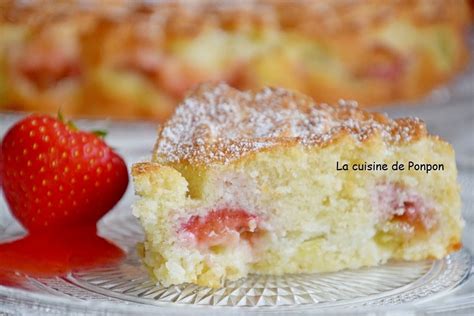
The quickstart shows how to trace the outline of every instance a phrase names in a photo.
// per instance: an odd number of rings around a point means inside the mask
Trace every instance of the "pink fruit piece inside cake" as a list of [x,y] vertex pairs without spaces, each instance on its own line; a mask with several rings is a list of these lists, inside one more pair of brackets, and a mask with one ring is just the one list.
[[426,232],[434,228],[438,220],[435,215],[435,205],[433,201],[424,197],[414,189],[405,188],[400,183],[380,183],[376,185],[373,201],[374,208],[378,210],[379,222],[386,223],[396,224],[396,227],[402,230],[407,234],[411,235],[416,232]]
[[181,225],[181,232],[185,232],[189,234],[191,238],[200,248],[209,249],[215,246],[235,247],[242,241],[252,243],[254,238],[259,232],[257,216],[249,213],[241,209],[219,209],[213,210],[203,216],[194,215]]

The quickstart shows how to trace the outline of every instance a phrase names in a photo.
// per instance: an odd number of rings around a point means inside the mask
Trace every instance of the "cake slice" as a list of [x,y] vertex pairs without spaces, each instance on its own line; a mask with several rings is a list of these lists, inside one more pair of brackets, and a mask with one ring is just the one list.
[[[310,98],[282,89],[266,88],[258,92],[241,92],[223,84],[198,86],[178,107],[173,117],[160,128],[151,162],[136,163],[132,170],[137,198],[133,210],[143,226],[146,238],[140,248],[144,263],[153,278],[165,285],[188,282],[210,287],[221,287],[225,280],[236,280],[251,273],[272,274],[323,272],[382,264],[389,260],[417,260],[442,257],[460,248],[462,223],[454,153],[451,146],[436,136],[429,135],[423,122],[416,118],[390,119],[384,115],[361,110],[352,102],[341,102],[337,105],[317,104]],[[392,170],[403,163],[404,170]],[[382,170],[385,163],[388,170]]]

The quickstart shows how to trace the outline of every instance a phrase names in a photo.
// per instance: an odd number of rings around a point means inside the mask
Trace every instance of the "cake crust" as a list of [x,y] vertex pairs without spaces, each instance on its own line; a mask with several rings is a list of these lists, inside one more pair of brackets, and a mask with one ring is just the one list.
[[268,88],[255,92],[242,92],[223,84],[202,84],[192,91],[177,109],[173,117],[160,128],[154,151],[154,160],[161,163],[184,163],[195,164],[226,163],[236,160],[249,153],[268,149],[277,146],[289,146],[299,143],[306,146],[326,146],[339,138],[349,135],[359,142],[364,142],[378,133],[386,143],[406,143],[417,140],[427,135],[426,125],[419,118],[404,118],[393,120],[380,113],[371,113],[359,108],[356,102],[340,100],[338,105],[317,104],[310,98],[294,92],[277,88]]

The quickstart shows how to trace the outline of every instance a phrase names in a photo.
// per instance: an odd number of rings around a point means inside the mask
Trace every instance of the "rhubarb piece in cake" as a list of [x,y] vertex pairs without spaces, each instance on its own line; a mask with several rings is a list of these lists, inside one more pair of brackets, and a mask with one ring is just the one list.
[[[152,161],[134,164],[133,175],[136,192],[139,197],[134,206],[134,212],[143,226],[146,238],[140,248],[143,261],[153,278],[165,285],[187,282],[213,287],[222,286],[225,280],[235,280],[251,273],[272,274],[322,272],[382,264],[389,260],[417,260],[442,257],[459,248],[462,225],[454,152],[451,146],[436,136],[429,135],[423,122],[416,118],[390,119],[384,115],[361,110],[352,102],[341,102],[337,105],[317,104],[312,99],[286,90],[267,88],[255,93],[238,91],[224,84],[212,85],[200,86],[187,97],[177,109],[173,117],[160,128]],[[381,170],[371,171],[337,170],[336,164],[384,163],[391,167],[395,163],[408,165],[408,162],[443,164],[444,171],[421,172],[416,170]]]

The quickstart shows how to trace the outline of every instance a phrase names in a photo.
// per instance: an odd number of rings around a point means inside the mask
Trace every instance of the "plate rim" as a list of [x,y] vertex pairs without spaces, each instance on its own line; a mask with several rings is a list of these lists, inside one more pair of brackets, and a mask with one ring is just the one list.
[[[0,285],[0,302],[16,306],[21,305],[25,308],[33,309],[38,312],[55,312],[59,311],[97,313],[113,313],[118,315],[139,314],[180,314],[184,312],[189,312],[206,315],[216,313],[234,313],[244,312],[249,313],[288,312],[295,311],[299,313],[324,314],[338,314],[346,312],[353,314],[378,311],[392,314],[395,311],[409,311],[416,312],[423,311],[424,307],[422,304],[448,294],[453,290],[457,289],[472,277],[472,256],[466,248],[462,248],[461,250],[435,262],[449,260],[452,255],[460,255],[465,257],[471,265],[467,265],[461,278],[454,284],[445,290],[413,302],[404,302],[400,304],[378,305],[367,304],[356,306],[350,305],[356,301],[363,301],[365,298],[357,298],[346,304],[331,306],[330,310],[322,305],[318,306],[313,304],[297,306],[250,307],[232,306],[214,306],[183,304],[179,304],[164,302],[160,304],[144,304],[136,302],[123,300],[119,301],[82,300],[67,296],[57,296],[50,294],[33,292],[29,290]],[[466,303],[469,308],[474,308],[474,301]],[[381,295],[377,300],[386,297]]]

